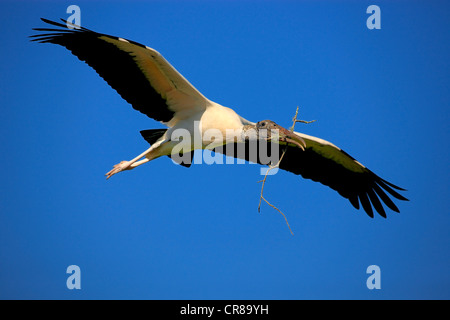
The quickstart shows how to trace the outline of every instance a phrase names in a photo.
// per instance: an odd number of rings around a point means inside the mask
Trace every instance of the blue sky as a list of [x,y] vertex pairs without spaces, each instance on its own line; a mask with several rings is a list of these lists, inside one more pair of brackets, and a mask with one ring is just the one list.
[[[449,101],[450,49],[449,4],[445,1],[147,1],[76,1],[0,2],[2,41],[0,72],[0,103],[2,110],[0,131],[2,192],[0,198],[0,299],[450,299],[449,174]],[[257,213],[261,178],[258,165],[194,165],[187,170],[164,157],[106,181],[103,176],[115,163],[132,158],[148,147],[138,130],[163,127],[159,123],[135,111],[89,67],[59,46],[30,43],[27,36],[33,34],[31,27],[44,27],[39,18],[67,18],[66,8],[71,4],[80,5],[82,25],[93,30],[134,40],[156,49],[208,98],[231,108],[252,122],[269,118],[288,128],[298,105],[301,119],[318,121],[308,125],[297,124],[296,130],[332,141],[383,178],[405,188],[410,202],[397,202],[402,213],[388,212],[387,220],[377,216],[372,219],[325,186],[283,171],[267,179],[265,196],[285,213],[295,235],[291,236],[282,216],[266,205]],[[368,30],[366,7],[376,3],[381,9],[381,30]],[[66,268],[77,264],[81,270],[81,290],[68,290]],[[368,290],[366,268],[377,264],[381,271],[381,290]]]

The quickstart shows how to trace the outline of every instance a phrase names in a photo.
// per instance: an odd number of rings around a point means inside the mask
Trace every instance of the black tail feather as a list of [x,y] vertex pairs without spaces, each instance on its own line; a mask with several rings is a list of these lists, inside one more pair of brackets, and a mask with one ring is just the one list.
[[164,135],[167,130],[168,129],[149,129],[145,130],[139,131],[144,139],[151,145],[152,145],[159,139]]
[[[151,145],[152,145],[164,135],[167,130],[168,129],[149,129],[145,130],[139,131],[144,139]],[[190,167],[191,166],[194,153],[194,151],[193,151],[186,153],[174,158],[170,155],[168,155],[173,161],[181,165],[186,167]]]

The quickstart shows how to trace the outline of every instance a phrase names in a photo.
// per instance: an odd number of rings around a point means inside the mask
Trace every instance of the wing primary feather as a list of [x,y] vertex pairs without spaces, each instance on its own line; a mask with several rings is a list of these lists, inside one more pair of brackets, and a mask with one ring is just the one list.
[[[60,33],[69,33],[73,31],[69,29],[65,30],[65,29],[60,30],[62,29],[46,28],[34,28],[31,30],[38,31],[44,31],[49,32],[47,31],[52,31]],[[29,37],[35,37],[40,35],[33,35]]]
[[353,195],[348,198],[351,204],[352,204],[354,208],[359,210],[360,206],[359,207],[358,197],[355,195]]
[[67,25],[64,25],[60,23],[46,19],[47,18],[41,18],[42,21],[51,25],[57,26],[60,27],[67,28]]
[[390,187],[381,179],[380,179],[376,181],[378,184],[393,196],[398,199],[400,200],[409,201],[409,200],[401,195],[395,191]]
[[380,180],[391,187],[401,191],[407,191],[407,190],[397,186],[381,178],[379,178]]
[[377,194],[386,205],[392,210],[399,213],[400,212],[398,208],[393,202],[386,194],[381,188],[381,187],[376,184],[374,184],[373,188]]
[[363,192],[359,194],[359,198],[362,205],[367,214],[372,218],[374,217],[373,211],[369,200],[367,194]]
[[369,197],[371,202],[375,209],[382,217],[386,218],[386,214],[384,209],[381,203],[373,189],[369,189],[368,193],[367,193]]
[[61,18],[59,19],[65,23],[65,27],[69,27],[68,26],[69,23],[71,26],[78,27],[74,29],[76,30],[80,30],[89,32],[93,32],[92,31],[86,28],[79,25],[77,25],[67,21],[67,20]]

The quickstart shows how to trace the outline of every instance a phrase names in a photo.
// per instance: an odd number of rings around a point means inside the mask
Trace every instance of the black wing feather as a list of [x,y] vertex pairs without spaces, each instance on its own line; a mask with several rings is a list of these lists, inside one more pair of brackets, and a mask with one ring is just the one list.
[[[86,62],[90,66],[114,89],[121,95],[121,97],[131,104],[133,108],[158,121],[167,122],[173,117],[174,112],[169,109],[164,98],[153,88],[148,80],[133,59],[132,55],[128,52],[121,50],[113,44],[99,38],[104,36],[116,39],[119,38],[92,31],[83,27],[79,29],[68,29],[66,25],[45,19],[41,20],[47,23],[64,29],[36,28],[34,30],[48,33],[45,33],[31,36],[32,41],[37,41],[41,43],[51,43],[61,45],[69,50],[82,61]],[[135,42],[127,40],[129,42],[142,47],[146,46]]]
[[[359,209],[361,204],[364,210],[370,217],[374,216],[373,207],[382,217],[386,217],[386,213],[381,202],[382,201],[393,211],[399,212],[399,210],[386,193],[385,190],[394,197],[400,200],[408,200],[392,189],[405,190],[382,179],[367,168],[362,172],[355,172],[348,169],[331,159],[324,157],[318,153],[311,147],[307,147],[304,151],[296,147],[290,146],[281,146],[275,143],[269,143],[267,147],[269,151],[269,158],[272,148],[279,148],[280,156],[285,149],[286,153],[279,165],[279,168],[323,184],[335,190],[343,197],[348,199],[354,208]],[[226,155],[251,161],[264,165],[268,165],[270,163],[265,163],[258,157],[250,158],[250,152],[249,143],[245,143],[246,147],[239,152],[236,142],[213,149],[216,152],[222,153]],[[342,152],[350,158],[354,160],[353,158],[343,151]]]
[[[304,151],[294,147],[289,146],[283,159],[280,164],[280,168],[303,176],[305,178],[322,183],[337,191],[342,196],[348,199],[355,208],[359,209],[358,200],[361,204],[368,215],[373,217],[372,205],[381,216],[386,217],[384,209],[379,199],[381,199],[388,207],[394,211],[399,212],[399,210],[385,192],[386,191],[394,197],[400,200],[408,200],[392,189],[405,190],[379,177],[367,168],[362,172],[355,172],[348,169],[331,159],[326,158],[314,151],[314,148],[308,148]],[[355,160],[345,152],[341,151],[352,159]]]

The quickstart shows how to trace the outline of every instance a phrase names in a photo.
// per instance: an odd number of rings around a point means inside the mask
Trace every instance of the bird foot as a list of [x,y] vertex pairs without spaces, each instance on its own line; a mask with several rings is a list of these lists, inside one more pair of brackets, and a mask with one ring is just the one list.
[[118,164],[114,165],[112,170],[111,170],[105,174],[106,178],[107,179],[108,179],[115,174],[128,169],[130,165],[129,161],[122,161]]

